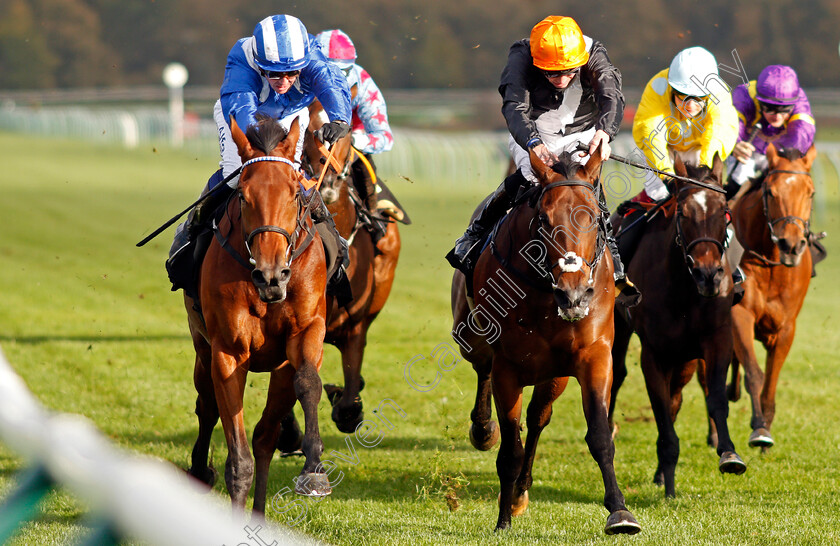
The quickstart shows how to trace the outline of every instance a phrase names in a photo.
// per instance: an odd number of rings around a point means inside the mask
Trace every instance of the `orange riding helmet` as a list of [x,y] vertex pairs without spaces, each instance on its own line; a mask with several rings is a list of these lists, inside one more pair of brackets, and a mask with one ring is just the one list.
[[587,64],[589,56],[581,30],[573,18],[562,16],[549,16],[533,27],[530,36],[530,47],[534,65],[539,69],[553,71],[569,70]]

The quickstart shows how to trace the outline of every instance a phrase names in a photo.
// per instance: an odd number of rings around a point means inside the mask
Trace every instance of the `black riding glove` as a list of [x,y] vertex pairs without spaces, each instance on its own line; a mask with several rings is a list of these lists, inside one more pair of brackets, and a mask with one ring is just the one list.
[[737,193],[742,186],[731,180],[725,184],[724,189],[726,193],[726,197],[727,201],[731,200]]
[[348,134],[350,130],[350,125],[346,122],[339,120],[332,121],[322,126],[318,131],[318,138],[323,142],[333,144]]

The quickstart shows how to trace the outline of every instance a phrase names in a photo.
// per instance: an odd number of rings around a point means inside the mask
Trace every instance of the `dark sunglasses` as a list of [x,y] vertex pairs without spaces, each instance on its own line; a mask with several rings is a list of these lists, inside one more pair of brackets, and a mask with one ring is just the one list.
[[284,72],[270,71],[263,71],[264,76],[270,79],[281,79],[286,78],[290,79],[296,77],[300,74],[300,70],[293,71]]
[[550,71],[544,70],[542,71],[545,76],[550,79],[557,78],[565,76],[575,76],[580,70],[579,66],[576,68],[559,71]]
[[759,101],[760,111],[773,114],[784,114],[791,113],[793,110],[795,105],[780,105],[765,103]]

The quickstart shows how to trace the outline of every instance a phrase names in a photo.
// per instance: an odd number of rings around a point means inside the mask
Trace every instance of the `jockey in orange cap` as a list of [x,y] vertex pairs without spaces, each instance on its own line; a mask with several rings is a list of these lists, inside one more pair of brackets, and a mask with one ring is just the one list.
[[[531,30],[530,38],[517,41],[510,47],[507,65],[502,72],[499,90],[503,100],[502,111],[510,132],[509,147],[517,170],[507,178],[490,198],[447,257],[452,266],[466,273],[471,271],[480,253],[482,239],[512,205],[519,189],[537,181],[530,165],[529,151],[533,151],[546,165],[553,165],[562,152],[575,153],[579,144],[587,145],[589,155],[600,145],[602,158],[609,158],[611,141],[619,129],[625,103],[621,88],[621,74],[611,63],[603,44],[583,35],[577,23],[571,17],[549,16]],[[629,303],[638,300],[638,292],[626,278],[611,234],[608,238],[614,264],[616,285],[621,291],[620,297]],[[583,162],[588,158],[588,153],[575,155],[576,160]]]

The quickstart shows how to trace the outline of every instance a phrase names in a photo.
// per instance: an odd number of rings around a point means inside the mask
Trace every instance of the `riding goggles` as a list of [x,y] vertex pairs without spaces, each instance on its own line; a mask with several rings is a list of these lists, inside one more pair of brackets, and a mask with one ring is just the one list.
[[557,71],[552,71],[544,70],[542,71],[546,78],[552,79],[561,77],[566,76],[574,76],[578,74],[580,70],[580,66],[572,69]]
[[282,78],[291,79],[296,77],[300,74],[300,70],[293,71],[284,72],[270,71],[263,71],[263,75],[269,79],[284,79]]
[[759,107],[761,112],[773,114],[787,114],[792,112],[795,106],[796,105],[780,105],[767,103],[759,101]]
[[676,92],[674,94],[676,98],[678,98],[684,103],[693,103],[699,106],[703,106],[707,103],[708,96],[699,97],[697,96],[692,96]]

